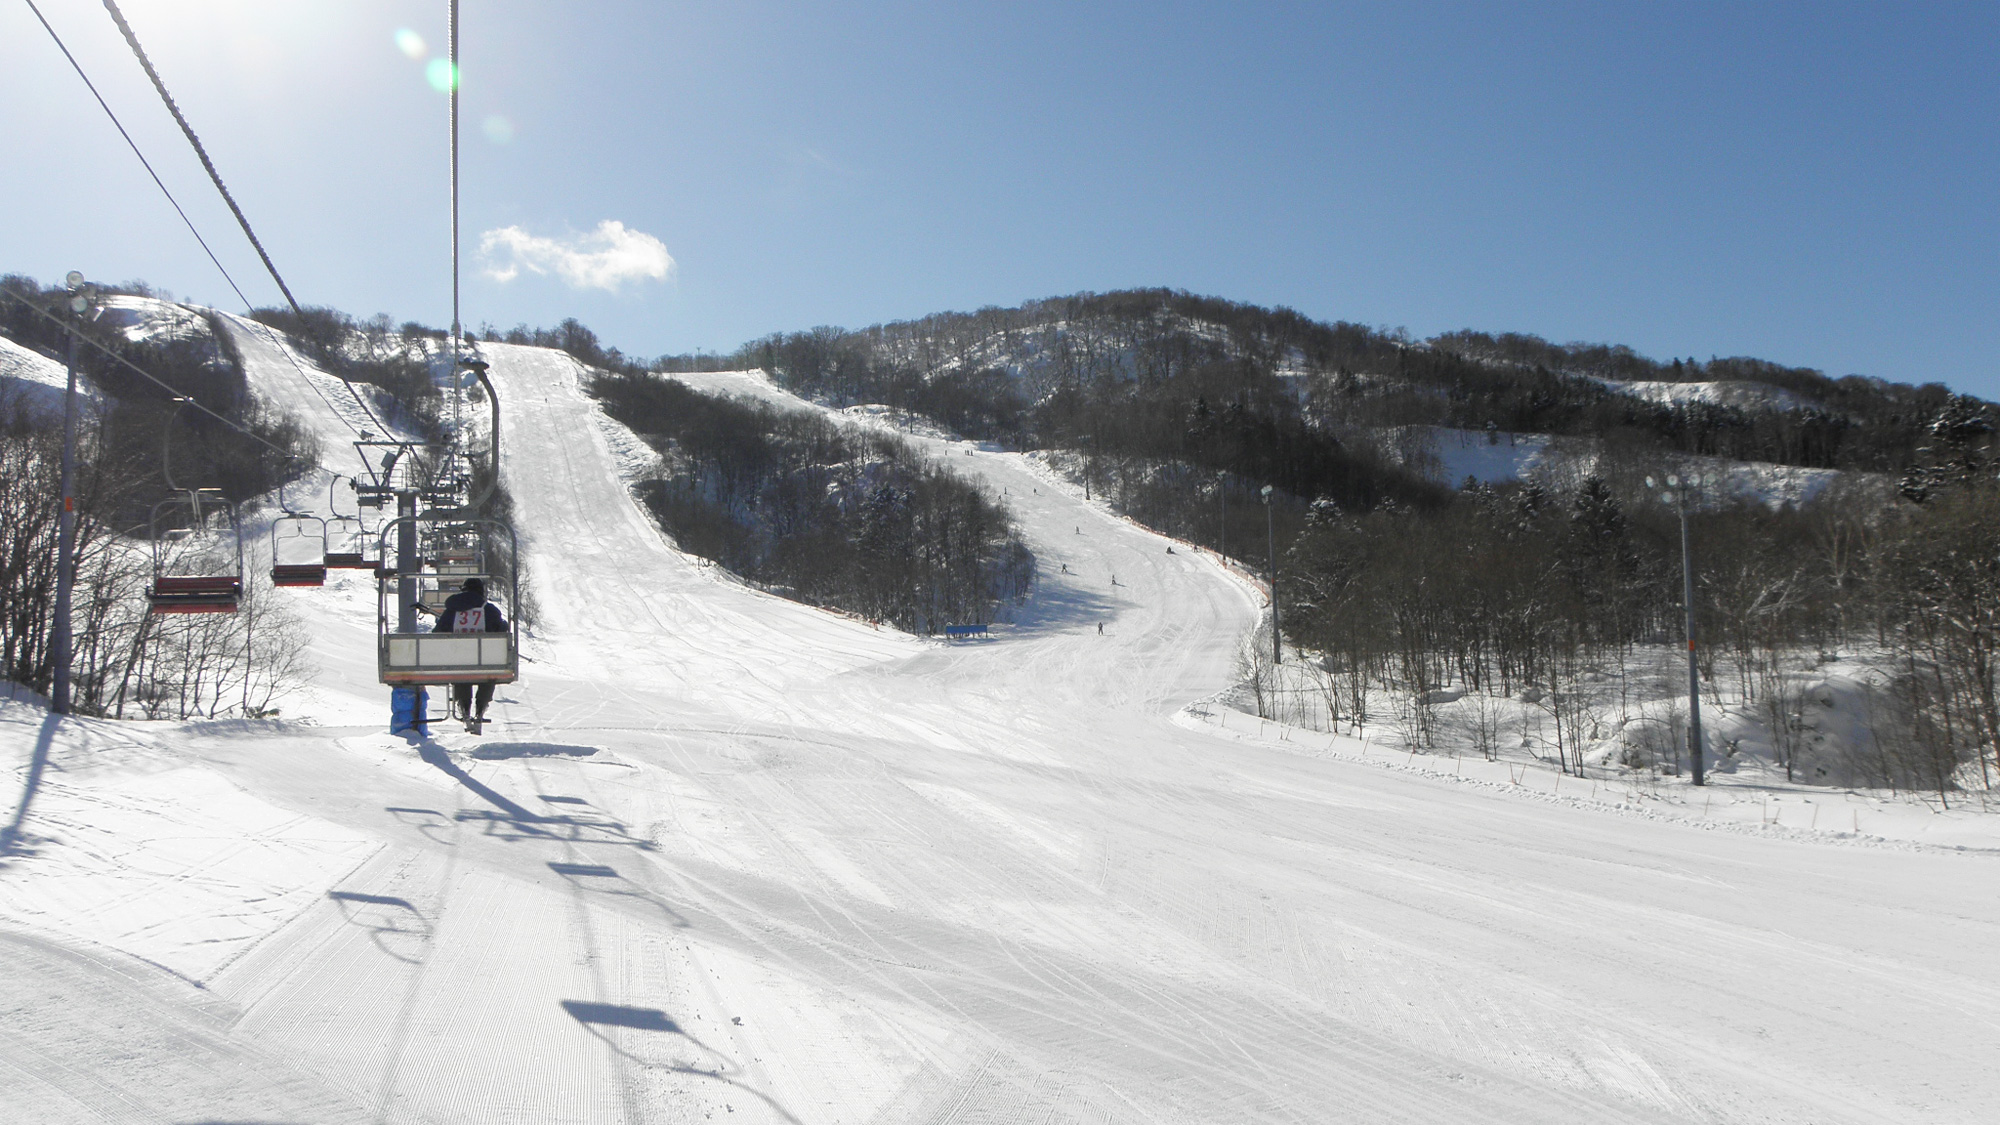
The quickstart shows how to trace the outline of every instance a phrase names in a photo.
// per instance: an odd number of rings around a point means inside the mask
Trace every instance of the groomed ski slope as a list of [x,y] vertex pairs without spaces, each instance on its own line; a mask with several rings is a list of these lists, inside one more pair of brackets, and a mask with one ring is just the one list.
[[[2000,1118],[1992,1051],[2000,1002],[2000,915],[1990,854],[1813,844],[1620,817],[1222,737],[1174,715],[1227,683],[1258,598],[1216,565],[1056,488],[1020,456],[919,438],[950,465],[1004,493],[1041,561],[1041,590],[993,640],[944,647],[760,594],[674,550],[631,500],[618,474],[635,442],[581,394],[577,364],[554,351],[487,346],[505,405],[505,462],[539,614],[522,683],[502,690],[492,731],[416,745],[379,733],[387,707],[367,656],[372,595],[359,587],[279,592],[312,621],[322,671],[307,706],[320,723],[49,724],[18,704],[5,712],[8,753],[48,739],[60,780],[37,797],[34,849],[0,868],[0,1087],[36,1121],[733,1122],[1979,1122]],[[246,346],[258,387],[296,395],[297,374]],[[690,376],[707,387],[784,399],[756,376]],[[184,912],[147,887],[189,886]]]

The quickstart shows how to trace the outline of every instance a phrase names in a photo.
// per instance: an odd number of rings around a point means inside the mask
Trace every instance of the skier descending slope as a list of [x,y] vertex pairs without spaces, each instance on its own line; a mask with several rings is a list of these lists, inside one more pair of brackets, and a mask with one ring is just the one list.
[[[440,609],[418,604],[420,610],[436,614],[438,631],[467,632],[506,632],[508,626],[499,607],[487,599],[483,579],[472,577],[465,580],[460,591],[450,596]],[[466,731],[479,734],[494,691],[493,683],[478,683],[475,704],[474,683],[457,683],[452,685],[452,694],[458,715],[464,719]]]

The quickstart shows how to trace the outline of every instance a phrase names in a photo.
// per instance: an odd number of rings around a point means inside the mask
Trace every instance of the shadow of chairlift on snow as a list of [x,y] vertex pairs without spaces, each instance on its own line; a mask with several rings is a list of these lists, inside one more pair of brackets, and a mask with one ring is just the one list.
[[597,754],[600,748],[594,746],[546,743],[517,742],[513,743],[496,742],[484,744],[473,750],[470,756],[477,760],[488,761],[530,757],[586,757]]
[[551,861],[546,865],[555,873],[571,877],[621,878],[616,869],[607,865],[574,863]]
[[400,806],[386,806],[383,810],[393,815],[400,824],[412,826],[429,841],[442,846],[455,846],[449,831],[452,821],[445,813],[434,809]]
[[[563,999],[561,1007],[589,1033],[622,1057],[640,1066],[706,1078],[720,1082],[762,1102],[785,1121],[800,1125],[799,1120],[774,1098],[750,1087],[732,1075],[741,1069],[724,1055],[691,1034],[663,1011],[657,1009]],[[677,1036],[715,1062],[707,1067],[679,1060],[663,1061],[643,1057],[644,1045],[636,1044],[630,1050],[615,1037],[619,1030],[661,1033]]]
[[549,861],[546,866],[582,891],[594,894],[633,899],[659,910],[673,928],[690,928],[692,923],[662,897],[640,885],[629,881],[610,865],[554,861]]
[[[413,944],[420,950],[430,943],[434,930],[429,920],[408,900],[399,897],[333,890],[327,892],[327,898],[338,903],[345,921],[369,928],[371,941],[388,956],[409,964],[421,964],[425,959],[420,953],[400,950],[393,946],[399,943]],[[402,924],[405,916],[414,920],[415,927],[407,927]]]
[[678,1034],[685,1034],[677,1023],[660,1010],[590,1002],[563,1000],[560,1006],[581,1024],[629,1028]]
[[542,840],[552,842],[625,845],[645,850],[655,850],[653,841],[630,835],[624,823],[609,819],[561,814],[542,814],[531,811],[476,779],[455,762],[441,745],[428,739],[418,744],[421,759],[454,779],[462,786],[493,806],[493,810],[473,809],[458,811],[452,818],[459,822],[485,823],[487,837],[505,840]]

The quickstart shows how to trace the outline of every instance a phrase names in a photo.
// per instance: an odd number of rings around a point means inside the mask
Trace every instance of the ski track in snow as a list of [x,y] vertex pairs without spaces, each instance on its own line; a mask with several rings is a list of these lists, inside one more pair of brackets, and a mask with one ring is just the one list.
[[[372,589],[355,577],[323,590],[277,591],[312,620],[319,674],[301,722],[48,726],[24,703],[0,710],[0,759],[17,768],[45,731],[54,748],[25,851],[0,862],[0,1086],[35,1121],[669,1122],[1976,1122],[2000,1113],[1989,1056],[2000,1002],[2000,914],[1987,855],[1826,847],[1612,816],[1352,761],[1288,754],[1175,716],[1226,683],[1259,604],[1241,578],[1076,496],[1025,458],[926,435],[911,440],[1004,497],[1041,562],[1041,589],[991,639],[945,645],[767,596],[673,549],[626,489],[636,441],[582,394],[575,361],[541,349],[483,345],[504,405],[503,452],[538,617],[521,683],[500,689],[488,736],[443,735],[422,746],[381,733],[386,694],[372,682]],[[306,388],[268,335],[231,321],[258,392],[308,420],[343,473],[345,387]],[[808,408],[754,375],[684,376],[693,385]],[[171,895],[135,898],[154,879],[207,888],[175,911]]]

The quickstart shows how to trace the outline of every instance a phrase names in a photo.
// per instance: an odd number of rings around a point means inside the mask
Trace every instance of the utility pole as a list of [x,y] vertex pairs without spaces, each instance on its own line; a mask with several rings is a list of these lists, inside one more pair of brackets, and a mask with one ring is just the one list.
[[1680,521],[1684,585],[1684,603],[1689,693],[1689,743],[1693,785],[1705,786],[1704,751],[1701,724],[1690,540],[1686,506],[1686,491],[1676,474],[1666,474],[1663,489],[1649,476],[1645,481],[1648,489],[1658,489],[1664,502],[1674,505]]
[[1273,487],[1267,484],[1261,488],[1261,495],[1267,510],[1267,564],[1271,611],[1274,667],[1282,662],[1280,622],[1276,583],[1276,566],[1274,520],[1272,501]]
[[[75,445],[77,406],[76,389],[80,323],[70,325],[64,417],[64,444],[62,449],[56,598],[52,642],[53,679],[50,706],[54,713],[68,715],[72,710],[71,667],[73,660],[72,605],[75,563]],[[71,311],[80,319],[92,302],[83,276],[79,271],[71,271],[65,278]]]

